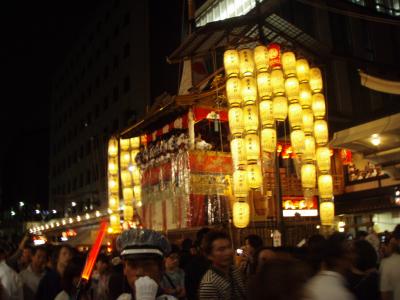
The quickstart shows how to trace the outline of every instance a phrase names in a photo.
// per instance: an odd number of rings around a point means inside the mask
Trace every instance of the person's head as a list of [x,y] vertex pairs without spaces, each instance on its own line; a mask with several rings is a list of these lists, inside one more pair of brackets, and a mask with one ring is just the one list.
[[232,265],[233,259],[233,252],[230,239],[228,235],[224,232],[220,231],[211,231],[207,233],[204,239],[204,251],[207,257],[212,263],[215,267],[226,268]]
[[103,274],[109,269],[110,265],[110,260],[108,256],[106,254],[102,253],[98,256],[96,264],[96,268],[99,273],[99,274]]
[[253,234],[246,236],[245,240],[245,249],[248,254],[252,256],[253,254],[254,256],[255,251],[263,246],[263,241],[261,237],[257,235]]
[[[293,259],[274,258],[265,262],[261,267],[259,271],[251,281],[250,280],[248,291],[248,300],[260,300],[268,298],[268,299],[281,300],[298,300],[303,299],[303,289],[305,284],[309,278],[309,271],[305,264]],[[288,283],[290,283],[290,287],[288,289]]]
[[191,249],[193,245],[193,241],[191,239],[187,238],[183,240],[181,246],[183,252],[190,252],[190,248]]
[[354,267],[359,270],[363,272],[367,271],[371,269],[376,268],[377,264],[378,257],[376,252],[370,243],[364,240],[359,240],[354,243],[355,258]]
[[66,244],[63,245],[55,249],[53,253],[52,260],[53,260],[52,264],[59,272],[63,270],[67,265],[74,255],[74,251],[72,247]]
[[165,261],[165,267],[167,271],[172,270],[177,270],[175,269],[179,268],[179,247],[173,244],[172,246],[171,244],[171,249],[170,253],[166,256]]
[[204,238],[210,230],[209,228],[205,227],[203,228],[201,228],[196,234],[196,239],[195,243],[199,250],[203,250],[204,248]]
[[24,265],[29,265],[30,261],[31,263],[32,256],[32,252],[33,250],[31,246],[26,245],[23,247],[22,254],[20,259],[20,263]]
[[272,259],[276,258],[276,256],[275,252],[271,249],[267,247],[261,247],[255,252],[254,257],[254,268],[253,272],[259,272],[262,266],[268,261]]
[[131,257],[124,260],[124,273],[130,286],[134,291],[135,287],[135,281],[141,277],[147,276],[154,280],[155,282],[160,283],[163,275],[163,257],[156,255],[138,255],[135,257]]
[[73,258],[69,260],[65,268],[61,281],[63,289],[69,296],[74,296],[77,290],[76,288],[79,282],[81,274],[83,269],[83,265],[84,265],[81,259],[77,257],[73,257]]
[[352,242],[347,240],[345,234],[336,232],[329,237],[325,243],[323,259],[326,268],[329,270],[335,271],[342,274],[348,271],[351,267],[354,255],[354,251],[353,249]]
[[40,272],[44,271],[46,265],[48,260],[48,253],[46,248],[44,247],[34,247],[32,251],[32,256],[31,265],[34,270],[38,272]]

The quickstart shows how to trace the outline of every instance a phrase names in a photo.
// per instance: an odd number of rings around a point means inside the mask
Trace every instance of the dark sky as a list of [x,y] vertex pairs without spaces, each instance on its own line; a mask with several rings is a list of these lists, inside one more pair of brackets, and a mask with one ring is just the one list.
[[[84,0],[30,1],[14,0],[2,2],[0,10],[0,32],[1,40],[0,55],[1,93],[0,126],[1,139],[0,156],[0,190],[2,194],[0,208],[17,207],[19,201],[34,203],[40,203],[45,206],[48,198],[49,120],[50,88],[50,79],[68,51],[82,28],[87,24],[96,8],[106,0]],[[158,95],[165,90],[175,93],[177,84],[177,66],[170,66],[165,63],[165,57],[173,51],[179,44],[181,33],[182,7],[184,0],[170,0],[166,1],[150,0],[150,27],[151,33],[150,42],[153,74],[152,79],[152,96]]]

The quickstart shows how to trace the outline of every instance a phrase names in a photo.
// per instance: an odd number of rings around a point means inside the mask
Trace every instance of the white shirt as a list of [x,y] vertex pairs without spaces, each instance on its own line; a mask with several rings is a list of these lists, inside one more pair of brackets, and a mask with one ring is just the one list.
[[400,254],[394,253],[389,257],[382,260],[380,268],[380,288],[381,292],[393,292],[393,300],[400,300]]
[[307,284],[305,288],[306,299],[311,300],[353,300],[355,299],[349,290],[345,287],[345,280],[343,276],[336,272],[330,271],[321,271],[311,279]]
[[54,300],[70,300],[70,297],[64,290],[59,293],[57,295]]
[[26,269],[23,270],[19,273],[19,277],[23,284],[24,292],[24,299],[27,300],[31,300],[35,299],[35,297],[39,284],[40,281],[43,277],[45,273],[44,271],[40,274],[39,275],[33,272],[30,264]]
[[21,281],[19,278],[17,273],[6,264],[5,260],[0,262],[0,272],[1,294],[1,299],[16,300],[23,300],[23,286]]

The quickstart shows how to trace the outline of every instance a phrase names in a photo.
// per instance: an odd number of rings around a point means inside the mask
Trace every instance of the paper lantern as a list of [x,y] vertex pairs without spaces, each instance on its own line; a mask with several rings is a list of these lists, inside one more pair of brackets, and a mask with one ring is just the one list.
[[305,134],[310,134],[313,132],[314,126],[314,116],[312,110],[308,108],[302,110],[302,127]]
[[290,104],[288,110],[288,114],[290,125],[292,129],[299,129],[302,127],[303,123],[302,109],[301,105],[297,103],[292,103],[294,104]]
[[247,181],[249,188],[256,189],[260,188],[262,184],[262,176],[261,167],[257,164],[249,164],[246,169],[248,178],[248,181]]
[[272,128],[263,128],[261,132],[261,140],[262,150],[266,152],[275,152],[276,148],[277,139],[276,134],[276,129]]
[[326,121],[324,120],[316,120],[314,124],[314,135],[316,142],[317,145],[326,145],[328,142],[328,126]]
[[302,187],[305,188],[315,188],[316,184],[316,171],[315,166],[314,164],[306,163],[307,164],[303,164],[301,168],[301,175]]
[[247,161],[250,162],[257,161],[260,157],[260,143],[259,138],[257,134],[247,134],[245,137],[245,145]]
[[260,46],[255,47],[254,52],[254,60],[256,68],[258,72],[264,72],[268,71],[269,65],[268,49],[267,47],[263,45],[258,45]]
[[231,108],[228,113],[229,123],[230,130],[232,135],[240,135],[243,133],[244,129],[243,114],[243,110],[238,107],[234,107],[236,108]]
[[291,143],[292,146],[295,153],[300,155],[301,154],[304,152],[304,144],[305,136],[303,131],[301,130],[293,130],[290,135]]
[[118,155],[118,140],[114,138],[112,138],[109,140],[108,149],[108,154],[110,157],[114,157]]
[[114,213],[110,215],[110,226],[112,230],[112,233],[119,233],[121,230],[120,221],[120,217],[119,213]]
[[118,210],[119,208],[119,200],[117,195],[110,195],[108,202],[109,209],[114,210]]
[[286,95],[290,103],[291,102],[297,102],[299,99],[299,82],[297,78],[295,77],[290,77],[285,80],[285,87]]
[[323,94],[321,93],[317,93],[312,95],[312,110],[314,115],[316,119],[323,119],[325,116],[326,112],[325,99]]
[[286,52],[282,54],[281,62],[282,60],[282,67],[284,71],[285,76],[289,77],[291,76],[295,76],[296,74],[296,58],[294,53],[292,52]]
[[108,183],[108,187],[109,193],[118,193],[119,189],[118,178],[115,176],[109,176]]
[[236,138],[230,141],[232,142],[230,143],[231,147],[232,159],[235,169],[236,168],[240,165],[245,165],[247,162],[246,150],[245,146],[245,142],[243,138]]
[[281,60],[280,45],[275,43],[272,43],[268,45],[268,50],[269,64],[272,69],[279,68],[281,67]]
[[302,160],[305,161],[312,161],[316,159],[315,142],[315,141],[314,137],[310,135],[306,135],[304,138],[304,151],[302,156]]
[[235,170],[233,174],[233,182],[234,196],[237,197],[247,197],[249,188],[248,189],[247,178],[247,172],[244,170]]
[[129,150],[130,146],[130,140],[128,139],[120,139],[120,148],[122,151],[126,151]]
[[275,97],[273,100],[273,115],[275,120],[279,121],[283,121],[287,118],[288,110],[287,98],[282,96],[278,96],[280,97]]
[[256,132],[258,129],[259,123],[258,110],[256,105],[245,105],[243,109],[243,116],[244,128],[246,132]]
[[320,204],[320,217],[321,223],[322,225],[331,226],[334,224],[334,205],[333,201],[325,201]]
[[310,73],[310,68],[307,60],[305,59],[299,59],[296,61],[296,65],[297,77],[300,83],[301,82],[307,82],[309,81]]
[[240,106],[242,102],[241,79],[234,77],[227,79],[226,86],[226,91],[227,97],[229,104],[231,107]]
[[225,51],[224,56],[224,66],[226,75],[228,78],[232,76],[238,76],[240,71],[239,64],[239,54],[237,50],[233,49]]
[[141,201],[141,186],[134,186],[134,196],[136,201]]
[[243,228],[247,227],[250,221],[250,208],[248,203],[243,201],[238,201],[233,204],[233,210],[232,208],[233,214],[233,223],[235,227],[239,228]]
[[243,102],[245,105],[248,104],[253,104],[256,102],[257,98],[257,87],[256,80],[252,77],[243,77],[241,81],[241,90]]
[[131,159],[130,152],[126,151],[121,151],[120,154],[120,162],[121,168],[127,168],[131,161]]
[[316,158],[318,169],[321,173],[328,173],[330,170],[331,166],[331,162],[330,151],[328,147],[318,147],[316,151]]
[[321,92],[323,88],[323,84],[321,72],[319,68],[318,68],[315,67],[310,69],[310,79],[309,81],[311,90],[315,93],[320,92]]
[[140,185],[141,181],[141,177],[139,168],[135,165],[130,168],[130,171],[132,175],[132,180],[133,178],[134,185]]
[[272,96],[272,92],[271,77],[270,73],[266,72],[261,72],[263,73],[258,73],[257,78],[258,96],[259,94],[260,99],[270,99]]
[[250,49],[243,49],[239,51],[239,56],[240,62],[239,67],[240,65],[240,74],[245,77],[248,76],[252,76],[255,67],[253,57],[253,51]]
[[126,170],[121,172],[121,180],[123,187],[128,187],[132,186],[132,176],[130,172]]
[[127,188],[123,188],[123,198],[125,202],[128,201],[133,201],[134,197],[134,195],[133,188],[131,187]]
[[273,102],[270,100],[264,100],[259,103],[259,110],[260,120],[263,128],[264,127],[270,127],[274,125],[275,121],[273,114]]
[[133,206],[129,205],[125,205],[124,208],[123,213],[124,221],[131,222],[133,219],[134,209],[133,211]]
[[311,107],[312,103],[312,95],[310,87],[311,86],[307,83],[304,82],[299,84],[299,102],[302,106],[303,108],[307,108]]
[[108,163],[108,173],[112,175],[116,175],[118,172],[118,166],[117,159],[111,158],[109,158]]
[[285,92],[285,82],[282,70],[280,69],[274,69],[271,73],[271,82],[272,90],[274,95],[283,95]]
[[139,150],[133,150],[130,152],[131,156],[131,161],[134,162],[136,161],[136,157],[139,152]]
[[323,174],[325,175],[320,175],[318,178],[318,189],[319,191],[320,199],[332,199],[333,197],[333,183],[332,176],[329,174]]
[[139,149],[140,147],[140,137],[132,137],[134,138],[130,138],[130,147],[133,149]]

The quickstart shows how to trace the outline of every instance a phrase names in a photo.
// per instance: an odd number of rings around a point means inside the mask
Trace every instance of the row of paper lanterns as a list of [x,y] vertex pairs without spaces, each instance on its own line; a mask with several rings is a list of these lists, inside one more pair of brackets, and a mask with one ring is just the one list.
[[139,169],[135,163],[135,158],[139,150],[140,142],[139,137],[127,139],[117,139],[116,137],[112,137],[109,141],[108,148],[108,202],[110,213],[110,228],[113,233],[117,233],[121,231],[119,210],[120,204],[120,182],[122,186],[122,197],[124,202],[123,217],[126,222],[132,222],[134,213],[134,204],[136,200],[136,206],[141,206],[141,196],[140,173]]
[[[308,61],[304,59],[296,59],[295,54],[291,52],[280,53],[280,45],[272,44],[267,47],[262,45],[258,46],[254,49],[227,50],[224,55],[224,65],[227,78],[226,85],[226,93],[230,108],[228,113],[230,129],[232,135],[231,148],[234,167],[234,195],[237,200],[233,208],[234,223],[235,227],[246,227],[249,221],[249,215],[242,211],[250,210],[246,198],[249,189],[258,189],[262,184],[262,174],[259,162],[261,156],[260,150],[267,152],[275,152],[277,142],[276,123],[284,122],[288,117],[291,131],[291,143],[294,150],[303,162],[301,174],[303,189],[312,190],[316,188],[316,175],[318,170],[318,183],[321,202],[321,220],[323,224],[331,223],[333,214],[331,210],[322,210],[326,202],[332,202],[333,195],[332,178],[330,174],[330,151],[326,146],[328,142],[328,126],[325,119],[326,111],[325,97],[322,93],[323,83],[321,72],[318,68],[310,68]],[[316,160],[318,169],[314,166]]]

